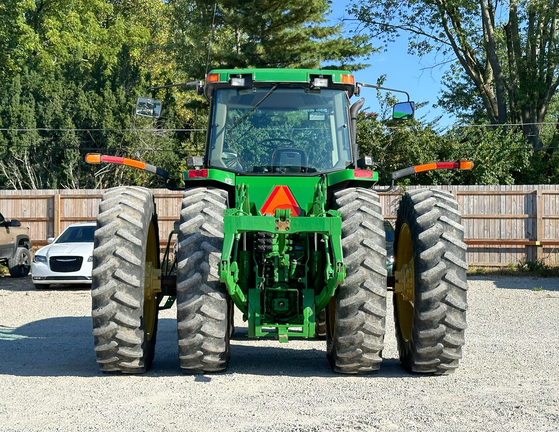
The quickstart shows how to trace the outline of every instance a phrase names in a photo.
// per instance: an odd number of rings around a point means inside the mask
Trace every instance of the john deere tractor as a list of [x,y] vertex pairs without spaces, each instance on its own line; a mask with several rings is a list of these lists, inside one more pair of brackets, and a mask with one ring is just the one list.
[[[392,290],[398,347],[402,364],[407,371],[442,375],[456,370],[463,346],[467,304],[466,253],[458,204],[450,193],[429,188],[403,193],[395,228],[393,277],[388,275],[385,224],[377,191],[390,189],[377,187],[378,174],[370,169],[371,158],[360,157],[356,137],[356,117],[365,100],[350,101],[364,87],[383,88],[354,82],[350,72],[329,70],[249,69],[241,70],[213,70],[204,81],[191,83],[211,101],[205,156],[188,158],[176,245],[176,261],[169,260],[172,232],[164,256],[160,261],[157,213],[151,191],[140,187],[118,187],[106,191],[100,204],[93,257],[92,315],[95,349],[100,370],[130,373],[146,372],[153,360],[159,310],[176,303],[180,368],[195,374],[227,369],[236,308],[247,322],[249,338],[284,341],[324,337],[327,343],[326,355],[334,371],[352,374],[368,373],[379,369],[384,344],[387,292]],[[167,187],[168,173],[160,168],[128,158],[91,154],[86,157],[90,163],[111,162],[132,166],[162,176]],[[438,168],[471,169],[471,161],[435,163],[405,168],[392,174],[392,186],[398,177]],[[162,109],[159,101],[140,97],[136,113],[156,117]],[[413,118],[414,104],[408,100],[394,106],[394,119]]]

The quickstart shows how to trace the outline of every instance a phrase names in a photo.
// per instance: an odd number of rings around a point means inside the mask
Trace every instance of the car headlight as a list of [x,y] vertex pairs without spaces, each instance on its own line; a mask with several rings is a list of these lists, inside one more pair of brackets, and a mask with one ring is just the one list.
[[88,262],[92,262],[93,260],[93,256],[90,256],[87,261]]
[[46,256],[40,255],[35,255],[33,259],[33,262],[38,263],[46,263],[47,261],[47,260]]

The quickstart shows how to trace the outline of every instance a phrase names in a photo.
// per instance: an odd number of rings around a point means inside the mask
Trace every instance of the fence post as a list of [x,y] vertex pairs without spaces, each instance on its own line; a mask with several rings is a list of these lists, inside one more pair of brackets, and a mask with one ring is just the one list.
[[543,260],[543,248],[540,244],[541,241],[544,240],[544,220],[543,222],[544,209],[542,191],[539,187],[536,191],[536,239],[536,258],[539,263]]
[[60,234],[61,230],[61,202],[60,195],[58,190],[56,190],[53,198],[54,200],[53,224],[54,232],[54,237],[56,237]]

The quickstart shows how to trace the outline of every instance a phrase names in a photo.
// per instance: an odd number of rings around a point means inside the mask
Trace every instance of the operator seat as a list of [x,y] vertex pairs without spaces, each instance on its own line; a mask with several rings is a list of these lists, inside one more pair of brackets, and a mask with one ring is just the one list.
[[304,150],[292,148],[279,148],[274,151],[272,155],[271,166],[273,172],[293,172],[295,173],[306,172],[307,168],[307,156]]

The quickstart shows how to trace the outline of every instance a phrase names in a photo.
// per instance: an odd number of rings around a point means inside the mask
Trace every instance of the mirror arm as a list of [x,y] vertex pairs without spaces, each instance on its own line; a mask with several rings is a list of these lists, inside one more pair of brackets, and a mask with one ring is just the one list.
[[147,87],[146,92],[162,89],[167,88],[177,87],[190,86],[195,86],[200,87],[204,84],[203,83],[202,81],[193,81],[189,82],[176,84],[172,84],[160,86]]
[[408,103],[410,101],[410,97],[408,93],[408,92],[402,90],[389,88],[377,85],[375,85],[363,83],[358,82],[356,85],[357,88],[365,87],[369,88],[373,88],[379,90],[391,91],[396,92],[402,93],[406,95]]

